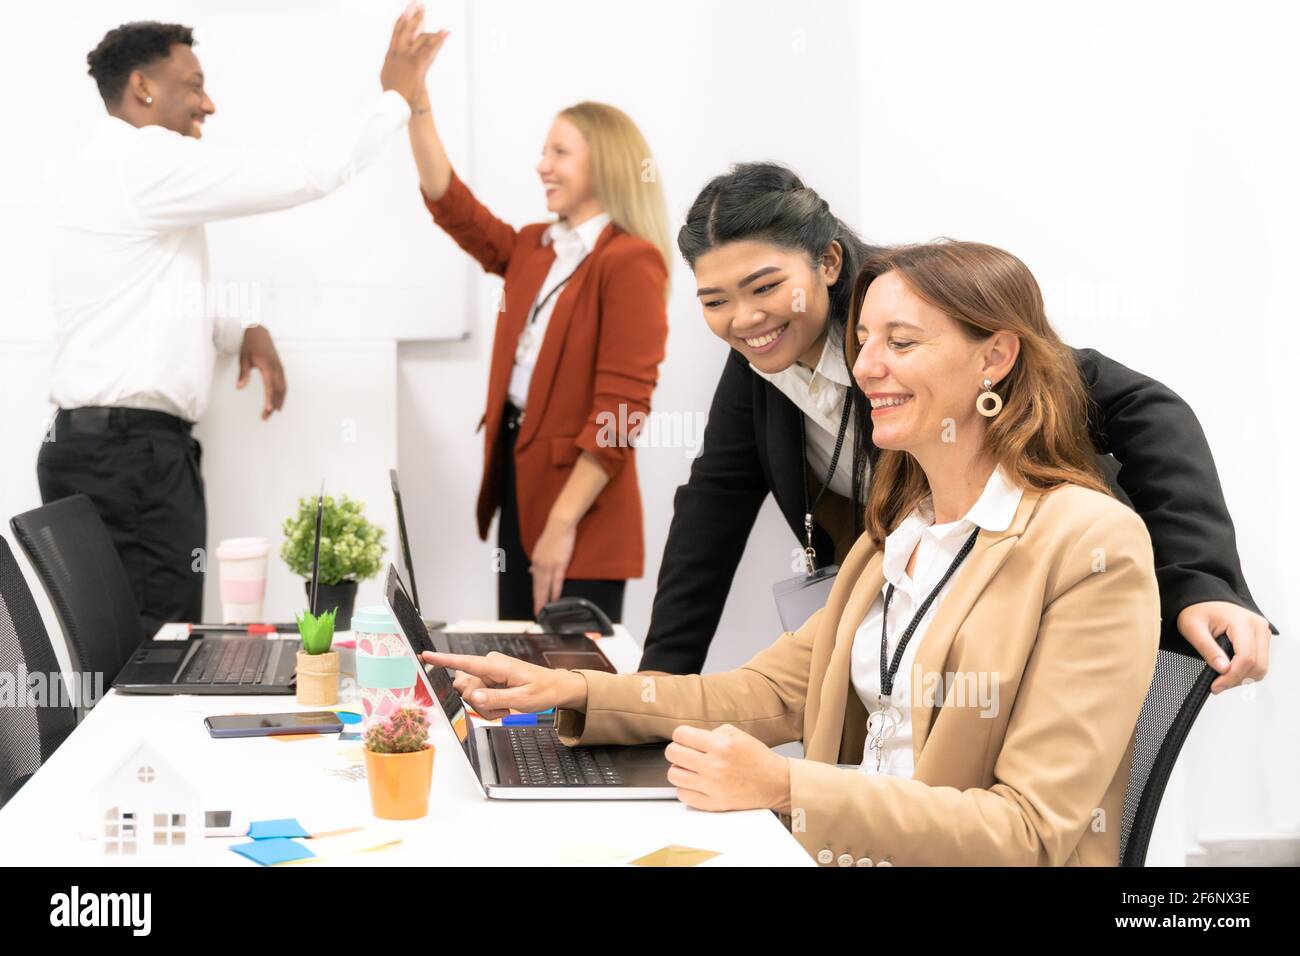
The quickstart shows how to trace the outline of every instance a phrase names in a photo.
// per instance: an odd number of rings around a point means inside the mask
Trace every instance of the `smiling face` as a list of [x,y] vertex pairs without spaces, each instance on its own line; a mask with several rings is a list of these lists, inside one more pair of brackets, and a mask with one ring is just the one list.
[[138,76],[134,75],[126,95],[135,95],[142,101],[141,93],[151,97],[153,102],[145,106],[150,125],[159,125],[183,135],[201,138],[203,121],[215,112],[215,106],[204,90],[204,75],[197,57],[190,46],[183,44],[173,44],[168,57],[158,60],[141,69]]
[[839,242],[832,242],[815,268],[803,251],[760,241],[739,240],[718,246],[697,257],[694,270],[702,310],[711,330],[748,359],[758,369],[769,374],[785,370],[798,361],[815,368],[825,340],[830,288],[839,276],[842,260]]
[[976,340],[966,331],[969,327],[954,320],[913,292],[897,272],[888,272],[873,280],[866,290],[855,331],[860,350],[852,374],[871,404],[872,441],[881,448],[906,451],[924,461],[926,451],[973,437],[982,442],[986,420],[976,411],[976,398],[986,377],[995,384],[1007,375],[1018,353],[1018,339],[1004,331]]
[[545,190],[547,210],[576,226],[603,211],[594,190],[589,143],[575,125],[561,115],[555,119],[549,131],[536,169]]

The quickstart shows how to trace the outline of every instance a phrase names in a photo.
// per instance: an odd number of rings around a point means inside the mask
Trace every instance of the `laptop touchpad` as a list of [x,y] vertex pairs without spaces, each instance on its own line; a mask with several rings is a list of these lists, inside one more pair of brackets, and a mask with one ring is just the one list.
[[149,665],[170,664],[177,663],[183,655],[184,648],[151,648],[141,652],[137,659],[143,664]]
[[554,652],[543,652],[543,658],[550,667],[557,669],[607,669],[604,659],[599,653],[588,651],[556,651]]

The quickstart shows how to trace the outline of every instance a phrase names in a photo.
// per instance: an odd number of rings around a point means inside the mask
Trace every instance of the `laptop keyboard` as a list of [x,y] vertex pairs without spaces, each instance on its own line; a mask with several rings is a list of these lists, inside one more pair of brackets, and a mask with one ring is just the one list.
[[453,654],[482,655],[495,651],[518,659],[545,666],[545,662],[540,652],[546,649],[559,649],[563,642],[553,635],[539,634],[495,634],[449,633],[446,638]]
[[622,778],[604,754],[587,747],[567,747],[560,741],[554,727],[513,727],[506,728],[518,772],[525,786],[589,786],[622,785]]
[[231,638],[218,641],[205,640],[178,682],[184,684],[259,684],[265,676],[266,665],[271,651],[270,641],[260,638]]

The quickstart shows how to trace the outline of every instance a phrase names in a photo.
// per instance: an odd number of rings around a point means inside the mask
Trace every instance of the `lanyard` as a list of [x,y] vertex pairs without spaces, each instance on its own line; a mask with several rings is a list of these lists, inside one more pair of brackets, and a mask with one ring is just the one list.
[[804,525],[806,545],[805,552],[807,571],[811,575],[816,569],[816,552],[813,546],[813,516],[834,475],[847,431],[852,407],[851,388],[844,394],[844,406],[833,452],[825,479],[815,499],[809,507],[807,500],[807,492],[805,483],[805,502],[807,509],[804,516]]
[[571,273],[562,280],[553,286],[532,309],[516,345],[516,363],[522,362],[531,350],[533,344],[535,320],[546,304],[559,290],[563,289],[581,267],[587,257],[585,254]]
[[965,542],[946,572],[924,600],[901,637],[891,662],[886,665],[887,645],[887,625],[889,606],[895,589],[892,583],[887,587],[882,618],[882,626],[880,656],[880,683],[881,697],[887,699],[891,697],[895,675],[899,668],[904,651],[920,622],[943,587],[953,575],[975,545],[979,532],[977,528]]
[[531,326],[537,317],[541,310],[555,293],[563,288],[585,261],[586,255],[582,259],[571,273],[549,290],[545,295],[534,307],[529,317],[527,324]]

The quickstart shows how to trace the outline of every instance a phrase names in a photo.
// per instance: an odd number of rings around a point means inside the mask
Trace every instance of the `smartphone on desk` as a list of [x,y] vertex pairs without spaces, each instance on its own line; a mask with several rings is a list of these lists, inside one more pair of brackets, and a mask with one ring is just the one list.
[[343,725],[337,713],[329,711],[292,713],[224,715],[206,717],[204,723],[211,737],[218,738],[264,736],[313,733],[322,734],[342,733]]

